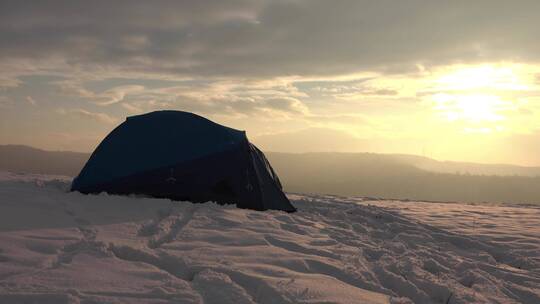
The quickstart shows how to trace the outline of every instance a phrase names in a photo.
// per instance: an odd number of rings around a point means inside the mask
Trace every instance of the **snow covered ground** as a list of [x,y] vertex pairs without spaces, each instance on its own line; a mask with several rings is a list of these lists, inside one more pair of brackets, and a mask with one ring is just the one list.
[[510,206],[388,201],[326,196],[289,195],[299,212],[291,214],[275,211],[259,212],[210,203],[197,204],[145,198],[68,193],[69,178],[4,173],[0,174],[0,303],[540,303],[540,208],[532,206]]

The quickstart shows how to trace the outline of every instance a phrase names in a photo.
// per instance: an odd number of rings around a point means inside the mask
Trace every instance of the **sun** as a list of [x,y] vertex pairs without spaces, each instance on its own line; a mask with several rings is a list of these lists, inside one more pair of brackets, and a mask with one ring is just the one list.
[[500,112],[507,107],[507,102],[500,99],[500,97],[494,95],[478,94],[443,94],[434,94],[433,99],[436,104],[435,109],[443,112],[449,121],[464,120],[471,122],[494,121],[499,121],[504,119],[504,115]]
[[497,112],[499,108],[502,103],[500,99],[496,96],[488,95],[468,95],[457,98],[456,105],[458,109],[462,112],[463,116],[471,120],[479,120],[477,121],[488,120],[493,121],[497,120],[501,120],[502,118]]
[[463,121],[471,123],[494,122],[505,120],[507,113],[513,109],[515,104],[509,93],[528,89],[527,83],[520,77],[519,70],[510,65],[481,65],[477,66],[455,67],[442,73],[434,80],[434,88],[435,92],[431,97],[435,109],[444,115],[450,121]]

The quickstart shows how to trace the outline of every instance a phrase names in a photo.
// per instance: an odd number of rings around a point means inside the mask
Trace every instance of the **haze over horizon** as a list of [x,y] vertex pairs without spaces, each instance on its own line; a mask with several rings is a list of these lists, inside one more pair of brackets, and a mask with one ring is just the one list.
[[91,152],[104,136],[128,116],[155,110],[170,109],[194,112],[222,124],[247,131],[251,140],[265,150],[283,152],[364,152],[414,154],[443,160],[540,166],[540,44],[535,33],[540,26],[538,1],[452,1],[447,3],[424,1],[315,1],[295,0],[262,1],[233,0],[229,1],[162,1],[154,4],[144,1],[40,2],[0,1],[0,144],[22,144],[49,150]]

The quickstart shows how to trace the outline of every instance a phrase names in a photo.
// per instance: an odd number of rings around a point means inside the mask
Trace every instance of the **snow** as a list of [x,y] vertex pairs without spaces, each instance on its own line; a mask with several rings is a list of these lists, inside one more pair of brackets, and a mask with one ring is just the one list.
[[86,195],[68,192],[70,178],[2,172],[0,176],[0,303],[540,303],[540,208],[532,206],[480,205],[381,200],[330,196],[288,195],[299,212],[290,214],[277,211],[260,212],[210,203],[196,204],[149,198],[106,195]]

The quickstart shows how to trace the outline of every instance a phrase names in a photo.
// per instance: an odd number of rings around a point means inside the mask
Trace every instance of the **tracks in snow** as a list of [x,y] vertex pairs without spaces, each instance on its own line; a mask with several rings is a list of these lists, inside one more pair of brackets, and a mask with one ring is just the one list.
[[158,219],[154,220],[142,226],[138,234],[141,236],[151,236],[147,243],[147,246],[152,249],[160,248],[163,245],[174,241],[175,239],[189,223],[193,217],[198,206],[194,205],[180,213],[168,210],[163,213],[158,215]]
[[64,212],[72,217],[74,221],[77,225],[77,229],[81,236],[77,241],[68,243],[60,249],[51,265],[52,268],[56,268],[62,265],[71,263],[71,262],[76,255],[83,252],[97,256],[104,257],[111,256],[107,249],[106,244],[96,240],[98,232],[96,228],[93,227],[91,222],[82,217],[78,217],[75,212],[65,207]]

